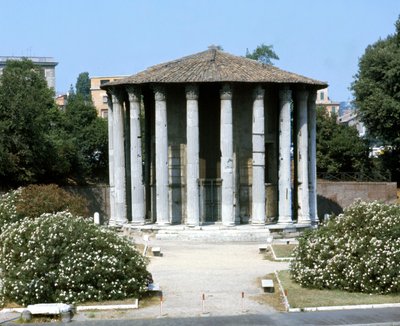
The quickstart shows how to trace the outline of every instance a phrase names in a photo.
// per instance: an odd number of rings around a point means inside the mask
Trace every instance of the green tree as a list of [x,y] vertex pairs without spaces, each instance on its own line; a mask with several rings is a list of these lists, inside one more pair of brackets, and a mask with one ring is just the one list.
[[393,180],[400,183],[400,168],[398,163],[400,158],[400,127],[399,123],[400,119],[400,16],[395,25],[395,33],[368,46],[359,61],[359,68],[351,88],[355,97],[355,103],[359,109],[361,119],[365,125],[370,135],[375,138],[383,144],[388,146],[384,154],[380,158],[382,166],[390,170]]
[[259,44],[254,51],[250,53],[248,49],[246,51],[246,58],[253,59],[265,64],[273,65],[273,62],[270,60],[279,60],[278,56],[273,49],[273,45],[271,45]]
[[69,97],[65,112],[65,132],[69,135],[72,146],[75,150],[76,155],[72,164],[73,177],[81,182],[88,181],[85,179],[94,179],[98,178],[103,179],[107,176],[108,158],[108,137],[107,124],[106,120],[97,116],[96,110],[91,101],[86,100],[82,95],[78,93]]
[[80,73],[77,79],[76,86],[76,95],[80,95],[86,100],[91,100],[90,86],[90,82],[89,73],[87,72],[84,72]]
[[366,172],[370,169],[369,152],[369,146],[364,140],[360,138],[357,131],[354,127],[350,127],[346,125],[336,123],[336,115],[329,116],[323,107],[317,107],[317,171],[333,173],[342,172]]
[[48,88],[43,71],[28,60],[8,61],[0,78],[0,182],[4,185],[17,185],[41,181],[49,177],[52,161],[57,159],[49,133],[53,128],[51,120],[55,107],[52,90]]

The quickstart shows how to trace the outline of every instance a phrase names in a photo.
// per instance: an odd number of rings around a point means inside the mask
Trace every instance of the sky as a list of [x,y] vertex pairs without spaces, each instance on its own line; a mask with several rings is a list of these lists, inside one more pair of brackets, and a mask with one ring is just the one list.
[[111,0],[0,0],[0,56],[40,56],[53,57],[58,63],[56,70],[56,92],[68,92],[71,84],[75,85],[78,74],[86,71],[92,76],[132,75],[154,65],[206,50],[211,45],[221,45],[225,51],[235,55],[245,55],[246,49],[253,50],[262,43],[271,45],[280,58],[275,64],[279,68],[329,83],[329,97],[334,101],[344,101],[353,99],[349,88],[358,69],[358,61],[367,46],[395,32],[394,24],[400,14],[400,0]]

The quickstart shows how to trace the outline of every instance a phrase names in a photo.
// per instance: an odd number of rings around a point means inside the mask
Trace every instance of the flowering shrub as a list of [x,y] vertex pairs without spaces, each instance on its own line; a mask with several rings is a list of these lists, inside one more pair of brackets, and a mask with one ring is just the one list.
[[0,233],[6,223],[13,222],[28,217],[35,218],[44,213],[53,213],[66,210],[70,211],[72,214],[80,216],[87,216],[88,214],[87,201],[82,197],[71,194],[55,185],[31,185],[26,187],[11,191],[0,197]]
[[49,302],[65,302],[69,303],[138,297],[146,290],[146,281],[149,274],[146,269],[147,261],[124,239],[119,237],[112,231],[101,228],[80,217],[74,217],[68,212],[61,212],[54,214],[44,214],[36,219],[27,218],[11,224],[7,224],[3,232],[0,236],[0,269],[3,281],[3,299],[7,301],[14,301],[22,305]]
[[16,206],[16,204],[20,195],[21,190],[19,189],[17,190],[11,191],[1,196],[0,197],[0,232],[1,234],[3,228],[6,223],[14,222],[20,219],[17,213]]
[[354,292],[377,293],[383,294],[400,292],[400,206],[384,204],[376,202],[369,203],[358,201],[346,209],[344,213],[333,219],[319,229],[305,233],[299,240],[299,246],[294,250],[295,259],[291,265],[291,276],[297,282],[306,287],[334,289],[340,289]]

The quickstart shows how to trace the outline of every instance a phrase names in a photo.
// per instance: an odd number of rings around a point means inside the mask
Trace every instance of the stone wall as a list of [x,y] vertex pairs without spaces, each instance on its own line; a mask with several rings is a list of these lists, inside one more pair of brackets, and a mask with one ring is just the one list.
[[387,203],[396,203],[397,199],[397,184],[394,182],[333,182],[321,180],[318,180],[317,184],[318,202],[318,215],[321,219],[325,213],[332,214],[330,213],[338,214],[342,212],[344,208],[352,204],[355,200],[360,199],[366,201],[371,201],[378,200]]

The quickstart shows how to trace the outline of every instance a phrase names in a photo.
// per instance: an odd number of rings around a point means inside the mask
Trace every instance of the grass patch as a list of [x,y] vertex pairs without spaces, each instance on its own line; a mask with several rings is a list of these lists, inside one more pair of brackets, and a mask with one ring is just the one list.
[[298,246],[294,244],[274,244],[272,245],[271,245],[274,251],[277,258],[291,258],[293,253],[293,250]]
[[[250,299],[255,301],[261,304],[270,306],[274,308],[275,310],[280,311],[285,311],[285,307],[283,303],[283,298],[280,291],[279,292],[279,288],[275,286],[275,292],[271,293],[265,293],[258,295],[249,297]],[[272,279],[275,285],[279,284],[278,283],[274,273],[270,273],[262,277],[257,278],[256,281],[257,286],[261,287],[261,279]]]
[[296,283],[291,280],[289,271],[280,271],[278,274],[284,289],[287,291],[288,299],[291,308],[303,308],[307,307],[330,306],[350,305],[367,304],[400,303],[400,294],[381,295],[377,294],[354,293],[338,290],[322,290],[305,288]]

